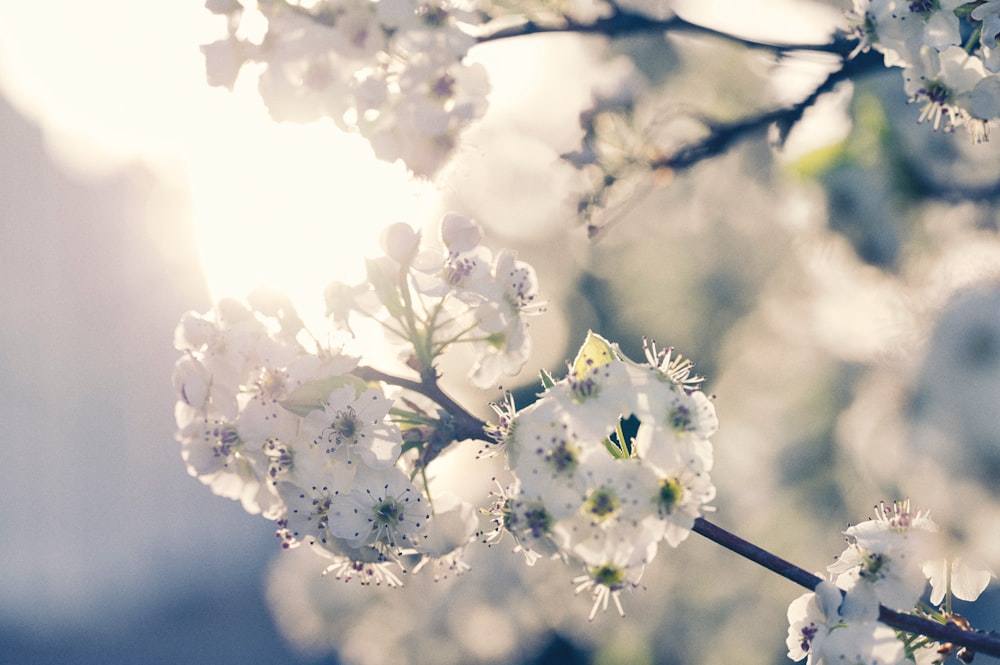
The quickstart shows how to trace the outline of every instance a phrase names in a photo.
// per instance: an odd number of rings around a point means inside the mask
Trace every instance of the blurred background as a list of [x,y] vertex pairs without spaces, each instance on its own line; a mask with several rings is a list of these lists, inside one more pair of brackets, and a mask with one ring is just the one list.
[[[801,590],[697,538],[660,555],[644,576],[646,588],[625,596],[626,620],[609,613],[588,624],[589,601],[572,597],[571,572],[550,561],[528,568],[504,546],[471,552],[472,573],[436,585],[416,579],[408,590],[365,589],[320,578],[314,557],[277,552],[272,525],[215,496],[186,473],[173,437],[173,329],[182,313],[266,284],[289,291],[310,321],[319,319],[322,289],[330,279],[357,279],[383,225],[397,220],[425,225],[446,209],[461,210],[485,224],[493,247],[512,247],[537,268],[550,309],[531,326],[539,348],[516,386],[521,404],[530,399],[539,368],[558,370],[590,327],[638,358],[643,334],[695,358],[722,422],[716,442],[717,523],[810,570],[822,570],[843,548],[842,528],[867,517],[878,500],[909,497],[936,519],[957,545],[980,554],[1000,571],[1000,216],[1000,149],[916,125],[919,109],[906,106],[899,70],[876,72],[822,99],[779,151],[763,135],[657,185],[641,181],[595,218],[610,225],[600,241],[590,243],[571,213],[588,180],[558,155],[580,148],[580,115],[595,94],[639,81],[652,98],[684,101],[634,114],[681,141],[692,109],[730,120],[793,98],[823,78],[830,61],[796,57],[778,67],[764,54],[704,38],[629,37],[611,44],[569,36],[539,37],[474,49],[494,84],[489,115],[466,135],[465,146],[437,190],[374,158],[365,144],[323,123],[299,126],[271,123],[250,84],[228,91],[207,88],[198,45],[211,39],[207,15],[197,1],[162,3],[106,0],[100,9],[69,2],[0,4],[0,401],[5,478],[0,499],[0,663],[573,663],[785,663],[785,608]],[[681,4],[690,17],[764,34],[793,30],[795,41],[823,41],[840,22],[842,5],[759,1],[707,15],[726,3]],[[994,587],[967,615],[981,629],[1000,629],[1000,596]],[[484,416],[498,393],[474,392],[453,380],[450,390]]]

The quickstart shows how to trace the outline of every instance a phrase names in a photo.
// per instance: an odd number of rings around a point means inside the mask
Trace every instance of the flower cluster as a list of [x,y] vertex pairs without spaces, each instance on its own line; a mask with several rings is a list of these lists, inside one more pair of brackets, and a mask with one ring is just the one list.
[[1000,119],[1000,50],[997,39],[1000,34],[1000,2],[975,0],[855,0],[853,9],[848,15],[851,33],[858,41],[857,52],[873,48],[883,55],[886,66],[903,68],[904,87],[912,102],[923,104],[919,121],[928,121],[935,127],[950,130],[964,125],[976,142],[987,140],[989,128]]
[[[262,291],[252,295],[248,304],[223,299],[208,314],[186,313],[177,328],[174,343],[182,353],[175,366],[177,436],[188,471],[221,496],[239,500],[247,511],[277,521],[277,535],[285,549],[306,544],[330,561],[328,570],[338,577],[399,584],[393,566],[403,569],[407,561],[461,569],[460,552],[478,528],[474,507],[443,492],[436,492],[432,510],[425,467],[453,440],[482,430],[481,424],[460,428],[454,414],[429,413],[416,404],[418,398],[387,390],[393,376],[376,377],[355,358],[318,343],[306,330],[288,300]],[[443,222],[444,250],[420,249],[420,236],[402,224],[391,228],[384,239],[386,255],[369,263],[369,291],[355,290],[349,306],[373,306],[369,313],[410,346],[410,366],[420,370],[421,381],[398,379],[396,385],[427,389],[424,397],[446,401],[435,382],[434,361],[450,344],[466,341],[481,350],[474,377],[487,385],[501,372],[519,370],[529,344],[521,314],[534,303],[536,287],[533,269],[504,252],[493,262],[489,251],[480,245],[482,230],[468,219],[451,214]]]
[[402,159],[410,170],[421,175],[433,175],[452,152],[461,129],[486,113],[489,84],[483,66],[463,62],[466,53],[475,41],[471,31],[480,20],[473,4],[459,0],[321,0],[315,3],[278,0],[209,0],[206,7],[227,19],[227,37],[204,46],[209,84],[232,87],[245,63],[260,63],[259,92],[274,119],[304,122],[328,116],[346,130],[357,131],[369,140],[377,156],[387,161]]
[[691,363],[647,343],[645,364],[630,361],[612,344],[591,332],[564,380],[545,382],[547,387],[534,404],[512,414],[505,410],[496,436],[504,449],[514,480],[500,491],[492,512],[496,529],[486,537],[490,543],[509,533],[531,565],[541,556],[558,557],[582,566],[585,572],[575,580],[578,592],[589,590],[595,598],[591,617],[612,599],[623,614],[619,595],[625,589],[637,587],[644,566],[654,558],[661,541],[675,547],[687,537],[696,518],[716,494],[709,476],[714,456],[709,439],[719,426],[712,401],[696,387],[701,379],[690,374]]
[[[850,527],[845,532],[849,545],[827,569],[833,576],[833,583],[824,581],[814,592],[798,597],[789,608],[788,656],[794,661],[809,656],[809,663],[853,662],[890,665],[910,660],[919,663],[939,662],[949,653],[933,640],[897,634],[878,622],[880,605],[900,612],[920,608],[921,612],[944,622],[960,622],[962,618],[951,611],[951,597],[969,601],[976,600],[994,576],[989,569],[977,563],[945,555],[935,524],[926,512],[913,509],[908,500],[877,506],[875,518]],[[929,580],[931,587],[930,602],[935,608],[919,604]]]
[[422,374],[433,371],[434,360],[448,347],[458,342],[471,348],[475,357],[469,378],[476,387],[492,388],[501,376],[518,374],[530,356],[531,346],[526,317],[543,311],[535,270],[530,264],[517,259],[515,251],[501,250],[495,254],[481,243],[484,231],[474,220],[451,212],[441,220],[440,242],[427,242],[407,224],[395,224],[386,229],[382,239],[383,255],[367,262],[367,279],[360,285],[331,284],[326,291],[328,312],[337,326],[350,330],[352,315],[379,321],[386,335],[386,343],[398,349],[405,363]]

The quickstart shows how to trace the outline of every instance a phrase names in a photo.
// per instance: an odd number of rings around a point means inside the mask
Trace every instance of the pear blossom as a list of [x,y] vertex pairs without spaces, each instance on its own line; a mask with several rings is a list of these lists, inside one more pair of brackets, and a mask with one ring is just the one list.
[[394,464],[401,450],[401,437],[398,427],[384,421],[393,403],[376,388],[368,388],[359,394],[355,386],[348,384],[334,389],[322,404],[322,408],[311,411],[302,421],[302,430],[307,437],[312,436],[312,444],[327,454],[349,464],[357,457],[365,464],[371,467],[388,467]]
[[323,478],[313,485],[303,486],[289,484],[282,486],[280,490],[287,507],[287,514],[277,521],[278,528],[276,534],[281,541],[284,548],[295,547],[303,543],[317,544],[321,547],[336,551],[336,537],[330,532],[330,509],[333,498],[343,491],[349,491],[350,486]]
[[974,117],[971,112],[972,94],[976,87],[987,75],[981,58],[969,56],[961,47],[951,46],[940,52],[926,45],[920,48],[917,55],[904,71],[904,87],[913,102],[922,103],[922,107],[919,122],[928,121],[935,130],[942,128],[947,131],[965,125],[975,140],[985,140],[988,130],[987,118]]
[[419,491],[401,470],[394,468],[378,471],[362,468],[357,473],[350,491],[336,493],[329,497],[329,530],[331,534],[358,548],[369,547],[390,558],[396,560],[409,550],[420,551],[431,515],[430,510]]
[[613,601],[619,614],[625,617],[625,611],[621,601],[621,595],[623,591],[637,588],[645,567],[645,548],[626,546],[610,539],[605,539],[603,546],[596,548],[584,563],[586,572],[573,579],[576,593],[589,592],[593,599],[592,608],[587,619],[592,621],[599,610],[607,610],[609,601]]
[[[564,379],[548,382],[537,402],[518,411],[511,401],[494,408],[502,420],[489,431],[500,441],[515,481],[502,490],[490,511],[496,530],[487,536],[487,542],[498,542],[504,533],[510,533],[531,564],[544,555],[584,564],[589,573],[577,579],[578,588],[595,594],[594,613],[613,599],[620,610],[620,591],[637,585],[642,566],[655,558],[661,540],[676,548],[690,533],[695,521],[716,493],[708,474],[712,459],[710,438],[718,424],[711,401],[693,387],[688,366],[656,354],[655,365],[640,365],[626,359],[615,345],[590,332]],[[625,434],[622,418],[639,420],[634,437]]]
[[929,599],[932,605],[940,605],[947,593],[961,600],[975,601],[986,588],[995,575],[987,565],[973,558],[956,557],[951,559],[943,557],[925,561],[922,566],[922,571],[930,583],[932,590]]
[[208,486],[214,494],[227,498],[240,501],[244,509],[251,514],[260,514],[268,519],[274,519],[280,515],[283,509],[283,504],[267,482],[268,460],[261,446],[246,441],[241,437],[237,426],[234,422],[215,414],[179,408],[177,437],[181,444],[181,455],[189,474]]
[[850,527],[844,532],[849,541],[849,546],[827,570],[836,575],[836,584],[842,588],[858,589],[852,593],[873,593],[878,602],[893,609],[907,610],[912,608],[923,593],[926,586],[926,579],[922,570],[923,563],[935,553],[934,535],[938,528],[925,512],[912,510],[909,501],[894,502],[891,507],[883,503],[878,508],[875,518]]
[[978,5],[969,14],[970,18],[981,23],[980,41],[983,47],[994,49],[998,47],[998,36],[1000,36],[1000,1],[996,0],[989,0]]
[[905,648],[892,629],[877,622],[877,613],[864,606],[853,605],[850,598],[842,598],[840,591],[830,581],[823,581],[811,592],[801,595],[790,604],[787,615],[789,626],[787,641],[788,657],[795,662],[806,658],[806,665],[835,665],[841,663],[850,663],[856,665],[896,665],[907,661]]
[[[850,35],[859,41],[853,55],[873,49],[883,54],[886,66],[902,68],[905,88],[911,102],[922,104],[919,122],[928,121],[933,128],[948,131],[964,125],[975,143],[987,140],[989,129],[1000,119],[1000,109],[991,79],[994,72],[1000,71],[1000,55],[997,51],[997,37],[1000,33],[1000,14],[995,1],[969,3],[965,0],[930,0],[915,2],[904,0],[856,0],[847,14]],[[963,43],[961,14],[977,30],[978,42]]]

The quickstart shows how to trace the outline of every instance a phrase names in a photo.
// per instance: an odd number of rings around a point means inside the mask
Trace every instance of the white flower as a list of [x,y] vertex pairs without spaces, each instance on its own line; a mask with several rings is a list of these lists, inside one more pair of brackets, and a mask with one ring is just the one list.
[[399,264],[404,265],[410,264],[417,254],[420,245],[421,235],[409,225],[404,223],[395,223],[384,229],[380,237],[380,246],[387,255]]
[[430,177],[437,173],[454,151],[462,131],[486,112],[490,87],[485,68],[478,63],[469,64],[449,59],[442,61],[429,54],[418,54],[405,60],[405,66],[395,74],[384,104],[358,117],[358,128],[371,144],[378,158],[388,161],[402,160],[416,175]]
[[367,465],[374,468],[385,468],[393,465],[401,450],[401,436],[397,427],[385,420],[393,404],[378,388],[370,387],[359,394],[352,383],[334,389],[323,403],[322,408],[310,412],[302,422],[304,436],[312,436],[312,443],[326,453],[347,463],[357,456]]
[[324,17],[326,21],[332,24],[329,45],[336,53],[350,62],[356,61],[356,68],[375,61],[377,55],[387,48],[386,31],[378,19],[376,12],[376,4],[367,0],[339,0],[334,15]]
[[181,454],[189,473],[211,489],[216,495],[240,501],[244,509],[250,514],[261,514],[268,519],[275,519],[283,512],[284,506],[267,481],[268,461],[261,446],[249,444],[242,439],[236,425],[223,417],[186,408],[178,404],[178,430],[177,437],[181,444]]
[[278,121],[309,122],[328,116],[341,123],[345,114],[352,106],[352,74],[360,66],[332,50],[336,43],[344,44],[346,37],[333,26],[323,24],[298,12],[284,11],[274,4],[267,18],[267,33],[257,57],[266,67],[259,77],[258,90],[272,117]]
[[176,348],[186,353],[187,359],[180,359],[175,371],[174,384],[182,401],[196,408],[210,408],[233,419],[237,412],[237,394],[245,384],[252,382],[263,366],[280,365],[290,360],[297,352],[271,337],[267,328],[246,305],[235,300],[225,299],[216,304],[211,311],[204,315],[189,311],[183,315],[175,331],[174,342]]
[[898,639],[894,630],[877,622],[850,623],[831,631],[823,642],[820,652],[820,659],[813,662],[829,665],[900,665],[908,662],[903,643]]
[[975,7],[969,15],[973,20],[982,22],[981,27],[980,40],[983,47],[994,49],[998,47],[998,35],[1000,35],[1000,0],[988,0],[985,2]]
[[546,504],[542,499],[532,498],[515,498],[506,493],[495,505],[491,513],[499,522],[497,531],[488,538],[489,543],[499,542],[504,533],[510,533],[515,542],[514,552],[523,552],[527,565],[533,565],[540,557],[555,557],[563,555],[561,543],[566,539],[559,536],[556,530],[557,520],[549,511]]
[[796,598],[790,605],[788,611],[789,630],[786,642],[790,660],[797,661],[807,657],[807,665],[895,665],[906,662],[904,645],[896,636],[895,631],[877,622],[877,610],[863,606],[853,606],[849,597],[842,600],[840,591],[828,581],[822,581],[814,591]]
[[841,593],[834,585],[827,581],[823,581],[816,587],[815,591],[806,593],[796,598],[788,607],[787,616],[789,627],[786,642],[789,658],[794,661],[798,661],[808,656],[807,665],[814,665],[816,659],[813,654],[818,653],[831,627],[839,621],[838,609],[842,601]]
[[873,0],[866,14],[876,34],[874,47],[884,54],[886,66],[906,67],[918,59],[919,52],[925,47],[940,51],[960,43],[959,20],[954,10],[966,0]]
[[410,481],[405,473],[394,467],[379,470],[359,469],[350,492],[337,494],[331,497],[329,511],[329,529],[332,534],[356,547],[370,547],[390,558],[396,559],[409,551],[419,551],[426,536],[427,522],[431,519],[430,510],[420,492]]
[[592,441],[582,441],[570,426],[556,403],[544,399],[517,413],[507,442],[508,460],[519,481],[519,496],[527,500],[544,502],[548,513],[559,519],[569,516],[577,511],[586,493],[587,479],[583,473],[587,458],[594,456],[608,456],[602,445]]
[[315,545],[332,555],[342,554],[342,544],[330,528],[330,508],[333,498],[352,489],[355,468],[341,464],[329,464],[315,455],[309,461],[298,465],[295,479],[278,483],[275,488],[287,507],[285,514],[277,523],[278,527],[276,534],[286,549],[305,543]]
[[470,569],[463,559],[464,548],[474,539],[478,525],[475,506],[450,493],[435,493],[433,497],[434,501],[434,514],[428,525],[427,534],[421,548],[423,557],[414,572],[429,564],[433,571],[435,579],[446,577],[450,574],[460,574]]
[[674,469],[678,455],[695,472],[710,471],[713,465],[713,450],[709,438],[718,430],[718,421],[713,402],[701,391],[686,392],[678,386],[653,380],[640,392],[641,412],[649,416],[642,419],[635,438],[635,444],[638,455],[652,465],[665,471]]
[[394,53],[404,58],[415,53],[436,53],[438,58],[460,61],[475,41],[470,29],[481,22],[480,16],[471,3],[460,0],[381,0],[375,4],[383,24],[392,29],[394,35],[392,49]]
[[657,518],[663,523],[663,538],[670,546],[676,547],[688,537],[695,521],[707,504],[715,498],[716,490],[707,473],[697,472],[680,462],[672,472],[658,473],[658,484],[653,499]]
[[883,502],[877,509],[877,517],[849,528],[844,532],[848,537],[850,545],[827,570],[837,575],[836,582],[839,587],[852,590],[848,594],[872,593],[879,603],[896,610],[910,610],[918,600],[927,586],[921,565],[934,554],[933,534],[938,530],[926,513],[912,510],[909,501],[894,502],[890,508]]
[[616,358],[605,363],[589,361],[575,362],[567,376],[544,393],[543,399],[554,401],[566,415],[567,421],[582,440],[594,445],[600,445],[617,427],[621,418],[633,413],[635,395],[624,363]]
[[941,558],[925,561],[922,567],[922,571],[932,586],[930,601],[935,606],[940,605],[947,592],[964,601],[975,601],[988,585],[995,575],[988,566],[979,560],[957,557],[953,559]]
[[452,294],[464,302],[480,302],[481,284],[489,281],[492,252],[480,244],[483,237],[483,230],[477,222],[457,213],[448,213],[442,218],[440,235],[446,252],[427,250],[420,253],[413,265],[417,271],[414,275],[416,290],[426,295],[441,297]]
[[620,598],[622,591],[637,588],[644,569],[645,561],[643,557],[637,557],[635,548],[623,547],[621,543],[608,539],[603,548],[596,548],[586,565],[586,573],[573,579],[577,594],[587,590],[594,600],[588,619],[592,621],[599,609],[606,611],[610,600],[614,601],[616,608],[621,616],[626,615]]
[[485,335],[484,340],[475,344],[479,357],[470,375],[474,385],[484,388],[491,387],[501,375],[513,376],[520,372],[530,355],[531,343],[524,315],[539,313],[541,305],[538,301],[538,284],[534,269],[527,263],[516,260],[516,252],[503,250],[497,255],[492,272],[492,281],[483,284],[484,302],[477,307],[475,315],[479,327]]
[[290,345],[284,345],[280,354],[264,357],[252,375],[241,388],[237,397],[241,408],[238,426],[244,439],[262,442],[272,438],[289,440],[295,436],[298,430],[301,412],[295,409],[300,391],[306,384],[314,385],[326,379],[343,376],[357,365],[357,359],[345,356],[319,356],[301,353]]
[[976,87],[987,75],[983,62],[980,58],[971,56],[958,46],[951,46],[940,52],[926,45],[921,47],[917,55],[904,71],[904,88],[910,96],[910,101],[923,104],[918,122],[929,121],[935,130],[942,128],[946,131],[965,125],[975,140],[985,140],[987,131],[984,119],[972,116],[972,93]]

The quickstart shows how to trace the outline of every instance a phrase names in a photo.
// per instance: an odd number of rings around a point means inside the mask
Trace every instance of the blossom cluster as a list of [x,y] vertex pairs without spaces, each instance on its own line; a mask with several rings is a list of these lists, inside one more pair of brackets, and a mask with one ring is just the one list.
[[[789,629],[787,642],[789,658],[796,661],[808,657],[808,664],[843,662],[893,665],[905,662],[938,663],[950,655],[950,649],[922,636],[900,635],[878,621],[880,606],[899,611],[910,611],[915,608],[939,621],[960,624],[964,620],[950,609],[952,597],[974,602],[994,577],[987,567],[973,560],[947,556],[936,525],[926,512],[914,509],[908,500],[877,506],[875,518],[850,527],[845,532],[849,545],[828,568],[834,580],[822,582],[817,589],[794,600],[788,610]],[[930,582],[930,607],[919,603]]]
[[468,52],[498,24],[500,29],[527,19],[562,26],[567,20],[585,23],[617,14],[627,14],[661,21],[673,16],[673,0],[589,0],[571,2],[538,0],[521,4],[515,16],[505,4],[481,0],[206,0],[206,9],[225,20],[225,36],[203,46],[208,84],[233,88],[240,74],[256,68],[259,92],[273,119],[301,123],[329,117],[343,130],[357,132],[369,141],[377,158],[390,162],[401,160],[412,173],[432,178],[452,156],[463,130],[486,114],[491,86],[485,67],[467,58]]
[[623,615],[620,592],[637,586],[645,565],[654,558],[661,541],[675,547],[688,536],[696,518],[716,494],[709,475],[714,460],[710,438],[719,427],[713,403],[697,386],[702,378],[690,375],[691,364],[668,350],[657,351],[655,344],[646,343],[646,363],[637,363],[626,358],[615,345],[591,332],[564,380],[546,380],[547,387],[535,403],[515,413],[511,403],[497,410],[502,416],[495,435],[507,458],[514,480],[501,488],[492,512],[496,529],[486,537],[490,543],[510,534],[530,565],[543,556],[557,557],[582,567],[584,571],[576,580],[578,592],[589,590],[595,599],[590,617],[612,600]]
[[[175,345],[182,353],[175,366],[177,436],[188,471],[218,495],[239,500],[247,511],[277,521],[276,533],[284,549],[306,545],[330,561],[327,570],[339,577],[400,584],[396,571],[429,562],[452,569],[461,567],[461,550],[478,529],[474,506],[444,492],[428,495],[426,466],[456,434],[454,418],[417,405],[418,400],[379,380],[342,346],[324,346],[308,333],[287,298],[257,292],[245,303],[223,299],[208,314],[186,313],[175,331]],[[519,371],[528,344],[522,309],[533,302],[536,289],[533,270],[510,253],[500,253],[495,262],[481,245],[482,231],[473,221],[451,214],[443,223],[444,249],[421,248],[420,235],[402,224],[391,228],[383,240],[387,255],[369,262],[370,291],[355,294],[348,305],[359,307],[380,302],[368,312],[411,343],[409,363],[424,378],[434,375],[433,362],[449,345],[467,341],[482,351],[474,376],[492,382],[501,371]],[[399,384],[432,386],[436,384],[401,380]],[[411,270],[421,278],[411,284]]]
[[204,46],[209,84],[232,87],[245,63],[259,63],[259,92],[274,119],[305,122],[329,116],[343,129],[360,132],[370,142],[377,156],[389,162],[401,158],[414,173],[432,176],[452,152],[462,128],[485,113],[489,84],[483,66],[463,61],[468,50],[475,42],[471,29],[481,21],[473,4],[464,0],[322,0],[318,2],[296,2],[281,0],[208,0],[209,11],[227,18],[227,36]]
[[1000,2],[993,0],[854,0],[854,7],[848,14],[851,35],[858,40],[857,51],[875,50],[882,54],[886,66],[903,68],[904,88],[912,101],[922,105],[920,121],[929,121],[934,128],[950,130],[963,125],[977,143],[986,140],[990,127],[996,125],[1000,116]]

